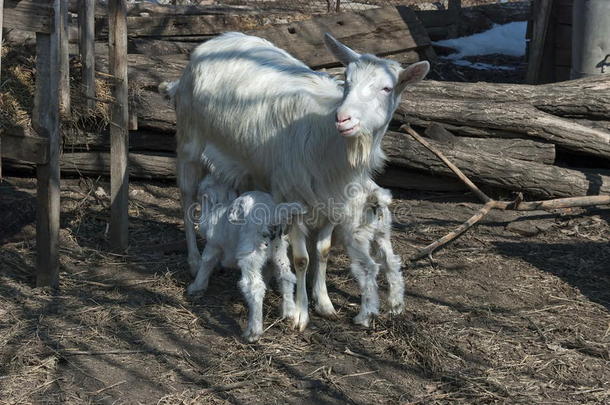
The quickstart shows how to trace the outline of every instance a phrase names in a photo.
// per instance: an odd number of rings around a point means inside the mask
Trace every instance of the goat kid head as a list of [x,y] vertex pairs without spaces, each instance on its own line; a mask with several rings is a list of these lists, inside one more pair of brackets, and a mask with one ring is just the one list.
[[343,98],[336,112],[336,126],[339,133],[345,137],[354,137],[364,135],[370,136],[385,128],[399,104],[401,95],[408,85],[422,80],[429,71],[430,66],[427,61],[418,62],[403,69],[398,62],[381,58],[368,54],[361,55],[340,42],[326,32],[324,39],[326,46],[335,57],[346,66]]

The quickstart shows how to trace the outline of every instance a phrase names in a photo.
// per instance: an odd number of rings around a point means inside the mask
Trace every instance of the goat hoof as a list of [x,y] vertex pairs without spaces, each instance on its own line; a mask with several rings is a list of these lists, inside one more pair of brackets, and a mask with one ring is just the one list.
[[392,315],[396,315],[401,314],[404,310],[404,304],[405,303],[402,302],[398,303],[390,304],[390,307],[388,313]]
[[293,326],[292,324],[293,329],[297,330],[300,332],[304,331],[308,323],[309,319],[308,313],[306,312],[296,310],[294,315],[292,319],[293,319]]
[[196,285],[193,283],[187,287],[187,294],[191,296],[195,295],[198,293],[205,291],[205,287],[201,287]]
[[354,323],[362,326],[366,328],[370,327],[371,315],[372,314],[364,313],[360,313],[354,317],[353,320]]
[[243,338],[247,341],[251,343],[256,342],[261,336],[263,332],[262,330],[259,331],[248,328],[243,334]]
[[315,309],[316,313],[325,318],[331,320],[336,320],[338,319],[338,315],[331,303],[330,307],[326,306],[318,305],[316,305]]

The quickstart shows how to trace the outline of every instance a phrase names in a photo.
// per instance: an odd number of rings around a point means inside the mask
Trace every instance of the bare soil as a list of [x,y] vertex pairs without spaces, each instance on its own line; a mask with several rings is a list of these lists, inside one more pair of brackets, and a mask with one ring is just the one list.
[[[544,403],[595,404],[610,403],[610,230],[608,209],[564,210],[555,213],[535,212],[523,217],[511,212],[495,212],[462,238],[434,255],[434,262],[424,260],[404,267],[407,296],[407,310],[400,316],[381,315],[370,329],[359,328],[350,322],[360,306],[357,286],[349,272],[347,259],[339,250],[332,253],[329,269],[330,296],[339,312],[339,320],[329,321],[313,314],[309,328],[299,334],[278,318],[279,295],[271,288],[265,302],[266,333],[257,344],[247,344],[240,338],[247,311],[236,285],[240,275],[227,269],[216,273],[206,294],[191,299],[183,293],[190,279],[186,265],[177,189],[171,184],[132,183],[131,187],[130,250],[125,254],[111,254],[106,237],[109,206],[106,183],[82,179],[65,180],[62,186],[61,285],[58,291],[32,288],[35,256],[34,221],[34,180],[8,176],[0,186],[0,404],[52,403],[233,404],[340,404]],[[393,209],[395,216],[394,247],[406,259],[422,246],[453,229],[479,206],[468,194],[446,195],[396,191]]]

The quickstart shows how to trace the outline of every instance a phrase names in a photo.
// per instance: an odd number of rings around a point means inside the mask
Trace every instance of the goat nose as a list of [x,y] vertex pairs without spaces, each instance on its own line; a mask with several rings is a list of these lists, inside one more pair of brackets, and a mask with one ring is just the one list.
[[337,123],[343,123],[351,120],[351,116],[349,114],[341,113],[337,113],[336,120]]

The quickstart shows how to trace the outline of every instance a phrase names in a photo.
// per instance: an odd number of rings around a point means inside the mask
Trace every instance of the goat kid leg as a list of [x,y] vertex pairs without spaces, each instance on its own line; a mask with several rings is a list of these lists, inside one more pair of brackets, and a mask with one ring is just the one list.
[[282,237],[277,237],[272,243],[271,247],[273,254],[272,262],[274,267],[276,280],[282,295],[282,302],[281,315],[283,319],[290,318],[294,318],[296,309],[294,298],[294,289],[296,281],[296,277],[291,270],[290,261],[288,254],[288,242],[286,238]]
[[400,314],[404,309],[404,281],[401,269],[401,259],[399,255],[394,254],[389,236],[389,234],[377,240],[379,256],[380,256],[382,265],[388,284],[388,297],[389,313],[394,314]]
[[185,234],[187,243],[188,253],[188,262],[190,269],[191,275],[195,276],[199,265],[200,253],[197,244],[195,225],[195,219],[193,214],[193,210],[199,183],[202,178],[203,172],[202,163],[190,160],[179,152],[177,167],[178,183],[181,193],[181,197],[183,213]]
[[327,262],[331,246],[331,239],[334,225],[329,223],[318,232],[316,244],[316,258],[314,268],[314,281],[312,293],[315,303],[315,309],[317,313],[327,318],[333,319],[337,319],[337,314],[328,295],[326,281]]
[[243,336],[248,342],[253,342],[259,339],[263,332],[263,303],[266,287],[263,278],[263,267],[266,261],[266,256],[264,252],[259,251],[255,251],[238,260],[238,264],[241,270],[242,276],[239,282],[239,286],[243,294],[248,305],[248,324]]
[[206,290],[208,286],[210,276],[216,266],[217,266],[221,252],[215,248],[206,245],[202,254],[201,259],[199,262],[198,269],[195,280],[187,287],[187,292],[190,296],[200,291]]
[[293,318],[293,328],[303,331],[306,327],[309,321],[308,308],[308,300],[306,288],[307,269],[309,264],[309,258],[307,250],[307,245],[306,236],[296,223],[291,228],[289,236],[290,238],[290,243],[292,247],[293,259],[296,275],[296,309]]
[[379,270],[379,266],[370,256],[370,241],[358,241],[353,239],[347,247],[347,251],[351,261],[351,271],[357,280],[361,291],[361,308],[359,314],[353,318],[354,323],[361,325],[365,327],[370,327],[371,318],[379,314],[379,304],[378,287],[376,278]]

